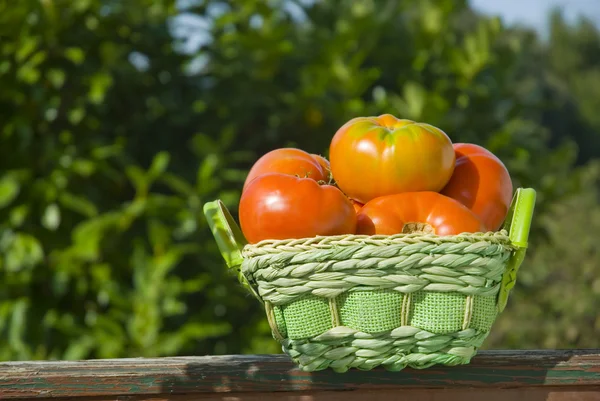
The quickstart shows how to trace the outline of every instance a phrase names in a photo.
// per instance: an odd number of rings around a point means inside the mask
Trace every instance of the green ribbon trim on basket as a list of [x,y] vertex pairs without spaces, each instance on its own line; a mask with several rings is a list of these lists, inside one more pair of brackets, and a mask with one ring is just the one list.
[[248,280],[241,270],[241,266],[244,259],[242,253],[242,249],[247,243],[246,239],[225,205],[219,200],[215,200],[204,205],[203,210],[209,226],[216,241],[219,249],[229,269],[235,271],[241,284],[253,294],[257,298],[262,301],[253,285]]
[[502,312],[505,309],[511,289],[515,286],[517,274],[518,270],[524,259],[528,245],[528,239],[536,198],[536,193],[534,189],[528,188],[518,188],[514,196],[509,212],[505,220],[503,228],[509,232],[509,237],[512,244],[517,247],[510,259],[503,277],[501,287],[498,296],[498,312]]

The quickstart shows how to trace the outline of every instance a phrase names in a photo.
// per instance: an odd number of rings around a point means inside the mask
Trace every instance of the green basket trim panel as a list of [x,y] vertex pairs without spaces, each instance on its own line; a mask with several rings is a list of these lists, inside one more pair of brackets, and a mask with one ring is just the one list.
[[473,315],[469,327],[481,331],[490,331],[497,316],[497,301],[495,297],[491,297],[475,296],[473,300]]
[[287,327],[284,315],[283,314],[282,307],[278,306],[272,306],[275,319],[275,323],[279,332],[283,337],[287,337],[288,336]]
[[436,293],[420,291],[412,295],[412,298],[409,325],[435,333],[443,334],[455,332],[462,330],[465,312],[465,295],[453,293]]
[[288,338],[309,338],[320,334],[332,328],[332,321],[329,303],[327,299],[309,295],[284,306],[281,309]]
[[386,332],[395,329],[401,325],[403,294],[390,290],[378,290],[374,291],[351,291],[340,296],[337,300],[339,306],[341,325],[347,326],[354,329],[370,333]]
[[[336,307],[332,308],[328,299],[310,295],[281,307],[281,321],[276,323],[278,331],[294,340],[309,339],[337,326],[342,326],[365,333],[375,334],[388,332],[404,325],[408,325],[437,334],[455,333],[470,328],[482,331],[489,331],[496,317],[496,296],[472,296],[472,301],[468,302],[469,297],[459,293],[438,293],[421,291],[408,295],[391,290],[376,290],[374,291],[352,291],[343,294],[335,300]],[[336,313],[340,323],[336,325]],[[273,308],[274,312],[278,310],[277,306]]]

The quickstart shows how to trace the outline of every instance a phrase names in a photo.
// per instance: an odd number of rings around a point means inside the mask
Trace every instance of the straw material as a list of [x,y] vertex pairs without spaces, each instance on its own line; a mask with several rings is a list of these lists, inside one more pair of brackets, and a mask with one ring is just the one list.
[[370,236],[346,235],[295,240],[265,241],[244,247],[241,272],[263,301],[274,338],[280,342],[284,351],[304,370],[311,371],[329,368],[342,372],[350,368],[369,369],[380,366],[397,371],[405,367],[424,368],[437,364],[455,365],[468,363],[487,336],[498,312],[498,295],[509,258],[515,250],[505,230],[496,232],[439,237],[434,235],[402,234],[391,236]]

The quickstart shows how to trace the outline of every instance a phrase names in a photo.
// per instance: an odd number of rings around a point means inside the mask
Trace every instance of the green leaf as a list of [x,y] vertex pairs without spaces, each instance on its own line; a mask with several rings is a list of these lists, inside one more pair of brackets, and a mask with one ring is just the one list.
[[100,243],[104,238],[119,228],[119,222],[122,216],[119,212],[108,212],[87,220],[76,225],[72,233],[72,238],[74,243],[70,251],[79,257],[88,260],[96,260],[100,253]]
[[106,146],[98,146],[92,149],[91,155],[92,153],[93,158],[97,159],[102,160],[117,156],[123,151],[122,146],[118,144],[113,144]]
[[98,215],[98,211],[95,205],[90,201],[84,198],[69,192],[61,192],[58,197],[58,203],[65,208],[88,217],[93,217]]
[[193,111],[197,113],[201,113],[205,111],[207,107],[207,103],[201,100],[197,100],[193,103],[192,107]]
[[80,337],[71,342],[68,346],[63,355],[62,360],[81,360],[86,359],[93,348],[95,348],[96,339],[90,335],[85,335],[87,336]]
[[19,45],[18,50],[15,55],[16,61],[20,63],[24,62],[26,58],[34,52],[38,46],[39,42],[39,37],[27,36],[26,35]]
[[86,111],[84,107],[77,107],[68,111],[68,118],[70,122],[74,125],[75,125],[79,124],[84,117],[85,117]]
[[72,170],[78,174],[84,177],[88,177],[93,174],[96,170],[96,164],[92,161],[84,159],[75,159],[71,166]]
[[12,349],[16,351],[17,355],[22,359],[29,359],[30,352],[24,340],[27,329],[27,312],[30,306],[30,301],[26,298],[20,298],[13,303],[12,308],[12,314],[9,327],[8,338],[8,343]]
[[23,204],[25,205],[20,205],[13,208],[10,213],[10,219],[11,225],[15,228],[19,227],[23,224],[29,213],[29,205]]
[[0,208],[3,208],[10,204],[18,195],[20,191],[20,185],[18,181],[12,177],[6,176],[0,178]]
[[64,50],[65,57],[77,65],[81,64],[85,59],[85,53],[81,48],[75,47],[70,47]]
[[64,84],[66,76],[65,72],[62,70],[53,68],[49,70],[46,74],[46,75],[48,79],[55,88],[60,89]]
[[148,236],[151,244],[154,248],[158,248],[163,249],[169,244],[170,240],[170,232],[168,227],[159,220],[155,219],[148,220]]
[[131,165],[126,168],[126,173],[128,177],[131,181],[137,192],[141,195],[145,195],[148,190],[148,184],[149,186],[148,178],[145,171],[139,167],[134,165]]
[[229,334],[232,330],[231,324],[224,322],[217,323],[186,323],[178,332],[171,334],[161,334],[158,344],[160,343],[161,353],[165,355],[173,355],[178,350],[185,346],[186,344],[204,340],[208,338],[215,338]]
[[168,186],[172,190],[178,193],[179,195],[188,196],[192,194],[194,190],[192,186],[185,180],[173,174],[165,173],[160,176],[160,181]]
[[105,72],[100,72],[93,75],[91,79],[89,94],[89,98],[90,102],[95,104],[99,104],[103,101],[108,90],[113,83],[113,79],[111,75]]
[[132,220],[140,216],[146,211],[148,204],[148,199],[144,197],[138,197],[131,202],[127,203],[123,209],[122,221],[125,225],[129,225]]
[[219,147],[215,140],[208,135],[203,133],[197,133],[192,139],[192,147],[194,151],[197,156],[204,156],[215,152],[219,150]]
[[219,157],[214,154],[210,154],[205,157],[200,166],[198,170],[197,179],[197,183],[198,187],[203,193],[207,193],[212,189],[215,184],[214,176],[217,168],[219,164]]
[[40,76],[40,71],[37,69],[27,64],[25,64],[18,69],[17,76],[19,79],[27,84],[31,84],[35,83],[39,80]]
[[43,260],[44,252],[41,244],[36,238],[28,234],[22,233],[16,233],[6,253],[5,260],[5,266],[8,271],[15,272],[32,268]]
[[420,120],[422,116],[424,109],[427,94],[424,88],[418,83],[414,81],[410,81],[405,84],[404,89],[404,98],[407,105],[407,109],[406,111],[410,118],[416,120]]
[[11,65],[10,61],[6,60],[5,60],[1,62],[0,63],[0,76],[10,71]]
[[60,208],[54,203],[47,206],[42,217],[42,225],[49,230],[54,231],[60,226],[61,217]]
[[220,133],[219,138],[220,149],[228,149],[234,142],[236,137],[237,131],[234,125],[230,124],[223,129]]
[[170,156],[168,152],[162,151],[155,155],[152,162],[148,172],[148,176],[155,178],[159,176],[166,171],[167,168],[170,161]]

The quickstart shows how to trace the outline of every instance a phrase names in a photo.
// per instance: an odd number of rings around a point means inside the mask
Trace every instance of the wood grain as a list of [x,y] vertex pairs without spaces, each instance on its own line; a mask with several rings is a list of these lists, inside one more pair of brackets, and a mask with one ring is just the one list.
[[394,401],[467,401],[471,400],[500,401],[600,401],[600,388],[589,388],[557,387],[551,386],[514,389],[481,388],[467,389],[438,389],[376,390],[327,391],[307,392],[235,393],[203,393],[179,395],[162,394],[158,395],[123,396],[53,398],[52,401],[263,401]]
[[[340,374],[328,370],[310,373],[301,371],[284,355],[247,355],[108,360],[17,362],[0,363],[0,399],[84,397],[88,399],[129,401],[156,399],[182,400],[259,400],[264,392],[286,399],[308,400],[335,399],[350,401],[361,395],[373,401],[375,392],[387,393],[385,400],[410,398],[388,398],[393,394],[427,390],[431,400],[443,399],[450,400],[448,391],[465,392],[477,390],[478,394],[500,389],[511,390],[502,392],[516,401],[520,399],[547,399],[553,394],[572,394],[571,399],[597,399],[600,389],[600,349],[591,350],[537,351],[482,351],[469,365],[454,367],[437,367],[421,370],[406,369],[400,372],[390,372],[380,369],[366,372],[355,370]],[[535,390],[538,395],[525,398],[509,395]],[[330,398],[323,398],[323,392],[332,392]],[[586,398],[576,398],[586,393]],[[539,393],[547,398],[538,398]],[[485,401],[496,399],[490,396]]]

